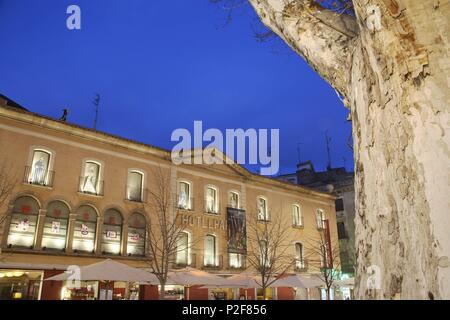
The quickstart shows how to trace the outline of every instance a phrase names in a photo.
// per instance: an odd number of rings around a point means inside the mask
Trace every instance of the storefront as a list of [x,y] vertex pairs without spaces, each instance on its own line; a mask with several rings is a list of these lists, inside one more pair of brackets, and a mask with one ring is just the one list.
[[39,300],[41,296],[43,273],[42,271],[5,269],[0,269],[0,300]]

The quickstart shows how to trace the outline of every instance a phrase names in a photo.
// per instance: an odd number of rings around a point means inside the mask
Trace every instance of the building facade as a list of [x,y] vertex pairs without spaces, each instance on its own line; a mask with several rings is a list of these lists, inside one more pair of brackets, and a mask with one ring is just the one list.
[[[0,234],[1,244],[0,269],[0,298],[35,299],[54,299],[83,297],[98,298],[103,284],[86,283],[83,292],[68,293],[63,284],[42,279],[62,272],[74,265],[84,265],[110,258],[137,267],[148,268],[148,222],[153,215],[147,204],[149,192],[158,188],[154,173],[157,168],[170,172],[170,187],[176,198],[174,211],[184,229],[179,241],[179,250],[173,260],[172,267],[190,266],[225,276],[252,269],[246,264],[246,252],[230,239],[230,216],[236,214],[245,216],[256,215],[268,220],[275,211],[292,222],[286,230],[289,235],[286,245],[297,263],[293,263],[288,272],[314,273],[318,271],[306,263],[304,242],[318,233],[316,214],[319,209],[328,224],[330,238],[337,239],[335,196],[256,175],[235,164],[193,165],[174,165],[171,160],[170,151],[60,121],[30,112],[0,97],[0,142],[2,167],[16,182],[7,200],[1,203],[0,212],[3,218]],[[157,298],[157,288],[150,286],[126,287],[117,283],[112,294],[119,297],[132,294],[135,298],[148,299]],[[191,298],[208,298],[208,289],[192,289]],[[292,290],[278,289],[278,298],[293,298]]]

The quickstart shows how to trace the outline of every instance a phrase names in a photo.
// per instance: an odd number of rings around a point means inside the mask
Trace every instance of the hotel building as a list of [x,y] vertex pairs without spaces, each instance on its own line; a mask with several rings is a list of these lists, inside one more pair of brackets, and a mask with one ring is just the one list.
[[[270,219],[272,213],[277,212],[290,221],[285,231],[289,236],[287,245],[295,260],[289,271],[309,274],[319,271],[306,260],[305,241],[326,229],[331,242],[337,240],[335,205],[335,196],[296,185],[256,175],[236,164],[192,165],[174,165],[171,160],[170,151],[50,118],[30,112],[5,97],[0,97],[0,144],[2,169],[18,181],[0,208],[0,215],[3,219],[0,231],[1,248],[0,263],[0,299],[24,299],[99,298],[102,284],[86,284],[85,291],[66,293],[62,282],[42,280],[62,272],[73,265],[86,265],[109,258],[137,267],[148,268],[148,251],[146,247],[147,222],[152,213],[145,209],[149,192],[157,188],[153,173],[157,167],[169,170],[171,187],[177,196],[176,211],[184,229],[179,241],[181,249],[174,259],[172,267],[177,268],[187,265],[225,276],[252,270],[247,264],[245,250],[237,251],[230,247],[229,234],[229,215],[236,211],[243,215],[257,215],[261,220]],[[112,293],[116,299],[126,295],[138,299],[157,299],[157,287],[144,285],[129,287],[117,282]],[[272,293],[272,298],[293,299],[295,294],[291,288],[279,288]],[[211,293],[207,289],[191,288],[190,299],[207,299]]]

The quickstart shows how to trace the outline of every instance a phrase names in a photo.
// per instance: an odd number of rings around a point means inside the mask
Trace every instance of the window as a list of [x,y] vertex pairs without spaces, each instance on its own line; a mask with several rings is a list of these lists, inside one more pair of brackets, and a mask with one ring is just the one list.
[[302,216],[301,213],[301,209],[299,205],[294,204],[292,207],[293,221],[293,225],[297,227],[302,226],[303,226]]
[[305,262],[303,256],[303,245],[300,243],[295,243],[295,265],[296,269],[304,269],[305,267]]
[[122,216],[120,212],[114,209],[108,209],[105,213],[103,224],[102,239],[101,251],[105,254],[120,254],[121,248],[121,241],[123,220]]
[[77,211],[77,216],[75,224],[73,240],[73,250],[76,251],[90,252],[94,252],[96,235],[97,215],[96,211],[92,206],[82,205]]
[[244,262],[245,256],[242,254],[233,253],[229,253],[229,264],[230,268],[238,268],[236,269],[243,268],[244,266]]
[[317,209],[316,212],[316,223],[317,229],[322,230],[320,229],[325,229],[325,215],[323,210],[321,209]]
[[345,228],[345,224],[343,222],[339,222],[337,223],[338,239],[346,239],[347,237]]
[[336,199],[335,203],[335,207],[336,211],[342,211],[344,210],[344,206],[343,199],[341,198],[337,199]]
[[218,211],[217,190],[213,187],[206,187],[205,193],[206,203],[205,209],[207,213],[213,213],[217,214],[219,212]]
[[146,219],[142,214],[138,213],[134,213],[129,217],[128,228],[128,234],[127,251],[128,255],[143,256],[145,255],[145,250],[146,228]]
[[204,239],[204,266],[217,266],[217,262],[216,243],[216,237],[213,235],[206,235]]
[[189,234],[186,232],[181,232],[177,240],[176,265],[183,265],[185,266],[190,264],[189,253]]
[[192,203],[190,195],[191,190],[190,185],[188,182],[180,182],[179,185],[179,197],[178,204],[179,208],[183,209],[188,210],[192,209]]
[[234,191],[230,191],[229,194],[229,207],[231,208],[238,209],[240,208],[240,204],[239,193]]
[[31,167],[27,167],[28,177],[27,182],[31,184],[44,185],[46,186],[50,184],[52,176],[49,170],[50,161],[51,153],[46,151],[37,149],[33,151],[33,156],[32,160]]
[[143,173],[136,171],[130,171],[128,174],[127,196],[127,199],[131,201],[142,202],[143,202],[143,181],[144,181],[143,177],[144,177]]
[[64,202],[60,201],[53,201],[48,205],[47,209],[47,213],[45,219],[42,242],[42,247],[46,249],[64,250],[66,246],[66,241],[68,226],[68,222],[70,210]]
[[10,226],[7,241],[8,246],[32,248],[34,246],[39,210],[39,206],[37,202],[34,198],[27,196],[23,196],[18,198],[15,202],[12,210]]
[[266,240],[261,240],[260,243],[260,265],[262,266],[269,267],[270,265],[270,256],[269,251],[268,244]]
[[85,163],[83,175],[80,180],[80,191],[84,193],[92,194],[96,195],[100,195],[101,193],[100,171],[101,167],[100,164],[92,161],[86,161]]
[[258,197],[258,220],[263,220],[267,221],[269,217],[268,216],[267,205],[267,201],[266,199],[262,197]]

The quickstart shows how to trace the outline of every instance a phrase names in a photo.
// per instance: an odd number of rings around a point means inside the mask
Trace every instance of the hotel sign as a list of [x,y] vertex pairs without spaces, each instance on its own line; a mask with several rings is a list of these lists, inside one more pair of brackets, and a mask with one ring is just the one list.
[[207,229],[225,230],[225,224],[224,220],[218,217],[207,216],[203,216],[188,214],[180,214],[180,220],[181,224],[185,227],[197,227]]

